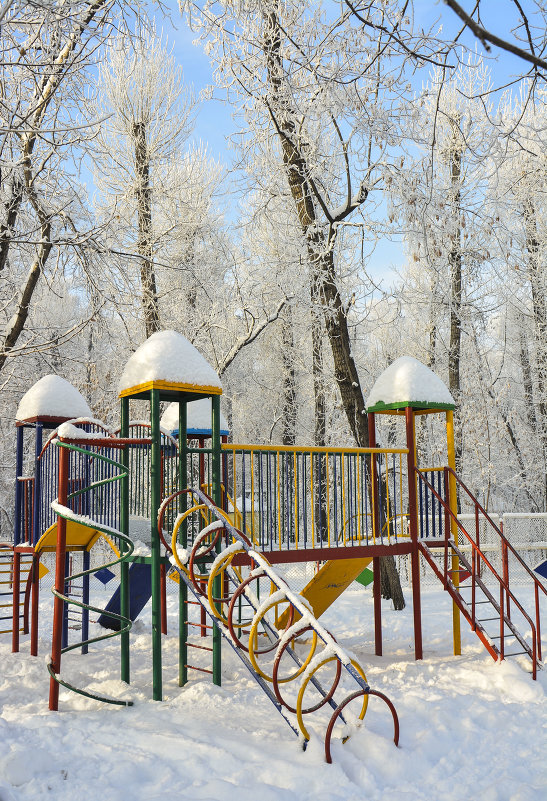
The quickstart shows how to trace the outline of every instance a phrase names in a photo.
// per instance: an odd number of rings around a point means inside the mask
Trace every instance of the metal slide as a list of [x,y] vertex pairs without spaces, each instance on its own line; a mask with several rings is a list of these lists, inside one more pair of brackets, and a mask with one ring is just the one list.
[[[373,558],[363,558],[361,559],[340,559],[327,561],[306,585],[300,594],[309,604],[316,619],[320,617],[360,575],[371,562]],[[277,620],[280,628],[286,625],[288,618],[288,610]],[[294,622],[301,616],[295,611]]]

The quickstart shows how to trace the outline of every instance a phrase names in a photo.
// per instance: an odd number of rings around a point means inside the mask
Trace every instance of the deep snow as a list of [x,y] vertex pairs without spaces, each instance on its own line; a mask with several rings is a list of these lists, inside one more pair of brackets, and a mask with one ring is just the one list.
[[[131,698],[136,705],[121,709],[85,699],[61,688],[59,713],[48,712],[48,677],[44,661],[50,647],[48,634],[50,603],[47,592],[42,593],[40,657],[28,656],[28,638],[23,636],[21,654],[10,654],[9,635],[1,635],[0,726],[4,745],[0,758],[0,801],[24,801],[50,798],[61,801],[92,797],[107,801],[173,801],[187,798],[202,801],[334,801],[417,800],[543,801],[547,796],[547,674],[542,672],[534,683],[525,662],[494,663],[464,623],[462,657],[451,656],[451,605],[441,590],[423,590],[424,661],[414,662],[412,647],[412,611],[410,603],[403,612],[396,612],[384,601],[384,657],[373,656],[372,594],[355,583],[321,619],[342,645],[358,656],[371,686],[386,693],[396,705],[401,725],[400,748],[393,746],[391,720],[385,705],[371,698],[364,726],[345,744],[334,741],[332,766],[325,764],[322,739],[313,737],[306,752],[228,646],[223,643],[223,687],[214,687],[205,674],[192,673],[190,683],[183,690],[177,686],[176,594],[169,594],[171,633],[164,640],[164,702],[151,700],[150,609],[134,625],[132,637],[132,685],[120,683],[117,640],[93,646],[91,655],[70,654],[63,658],[62,672],[69,680],[117,697]],[[106,587],[95,599],[106,602],[113,588]]]

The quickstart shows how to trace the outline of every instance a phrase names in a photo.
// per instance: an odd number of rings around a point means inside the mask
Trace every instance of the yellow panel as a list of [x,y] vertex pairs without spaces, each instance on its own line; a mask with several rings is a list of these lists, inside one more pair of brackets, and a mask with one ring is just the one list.
[[[92,528],[76,522],[67,520],[66,533],[66,551],[79,550],[90,550],[101,536],[101,533]],[[39,540],[35,548],[35,552],[55,552],[57,543],[57,523],[49,527]]]
[[[107,543],[114,552],[119,559],[120,556],[120,551],[119,549],[113,540],[108,536],[105,533],[101,532],[100,535]],[[95,545],[95,542],[91,543]]]
[[178,584],[180,583],[180,576],[178,572],[179,571],[173,571],[169,573],[168,573],[167,577],[173,581]]
[[193,384],[169,382],[164,380],[152,380],[126,389],[119,393],[119,397],[131,396],[137,393],[142,392],[149,391],[153,389],[161,389],[175,391],[195,393],[205,393],[211,395],[221,395],[223,390],[219,387],[205,386],[201,386]]
[[[315,617],[319,618],[373,560],[369,558],[355,559],[333,560],[326,562],[301,592],[302,596],[310,603]],[[288,610],[280,616],[277,622],[278,628],[284,628],[287,624]],[[295,622],[300,618],[299,613],[295,612]]]
[[39,579],[42,579],[46,574],[50,572],[48,568],[43,564],[40,561],[39,566]]

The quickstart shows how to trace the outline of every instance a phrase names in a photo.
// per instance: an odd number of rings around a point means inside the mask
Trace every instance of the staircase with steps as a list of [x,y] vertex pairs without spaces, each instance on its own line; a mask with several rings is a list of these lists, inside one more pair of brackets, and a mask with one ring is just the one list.
[[[547,589],[524,562],[518,553],[465,485],[450,468],[444,468],[444,490],[438,485],[434,487],[425,474],[416,468],[419,485],[426,488],[433,498],[444,521],[444,537],[435,540],[422,538],[419,545],[422,554],[490,655],[496,660],[525,655],[531,660],[533,679],[542,667],[540,600],[547,600]],[[455,506],[449,503],[449,488],[451,483],[456,485],[468,504],[472,504],[475,526],[466,528],[452,511]],[[533,609],[528,608],[516,597],[517,588],[510,584],[510,559],[526,576],[533,588]],[[498,542],[502,565],[501,576],[481,547],[481,532],[487,526],[488,538]]]

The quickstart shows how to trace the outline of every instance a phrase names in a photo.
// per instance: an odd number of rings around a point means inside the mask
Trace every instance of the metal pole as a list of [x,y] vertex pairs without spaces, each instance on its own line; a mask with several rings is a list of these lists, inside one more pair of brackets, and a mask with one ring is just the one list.
[[[125,560],[120,563],[120,614],[127,619],[129,618],[130,608],[129,563]],[[129,532],[129,501],[130,485],[129,476],[120,478],[120,531],[127,536]],[[120,664],[121,680],[130,683],[130,650],[129,631],[122,633],[120,639]],[[123,396],[121,400],[120,417],[120,437],[129,438],[129,398]],[[120,463],[128,472],[130,459],[129,446],[125,446],[120,453]],[[124,543],[120,547],[125,548]]]
[[19,649],[20,607],[20,570],[21,554],[16,549],[13,554],[12,573],[12,653],[17,653]]
[[[86,641],[89,637],[89,622],[90,582],[90,576],[88,572],[87,574],[83,576],[82,599],[84,606],[82,610],[82,641]],[[83,552],[83,570],[87,572],[90,568],[90,551],[87,550]],[[88,645],[87,643],[82,646],[82,654],[88,654]]]
[[38,459],[42,449],[42,444],[43,424],[37,421],[35,432],[35,471],[34,494],[32,529],[32,545],[36,545],[41,535],[40,528],[40,516],[42,503],[41,480],[41,460]]
[[40,555],[33,554],[32,560],[31,597],[31,626],[30,649],[30,653],[33,657],[38,655],[38,631],[39,609],[39,584],[40,578],[39,573]]
[[[382,656],[382,633],[381,600],[381,578],[380,557],[373,557],[373,588],[374,610],[375,652],[377,656]],[[371,489],[371,506],[373,518],[373,536],[375,537],[378,532],[379,520],[378,497],[376,475],[376,465],[375,458],[373,455],[369,460],[370,467]],[[368,413],[368,422],[369,442],[370,448],[376,448],[375,416],[374,413]]]
[[[179,686],[184,686],[188,681],[187,658],[187,643],[188,629],[187,620],[188,610],[187,599],[188,589],[184,581],[179,580]],[[187,430],[187,402],[179,400],[179,436],[178,440],[179,458],[178,470],[179,490],[187,489],[188,485],[188,453]],[[182,526],[179,537],[183,548],[187,548],[187,524],[185,519]],[[186,509],[186,495],[182,493],[179,497],[179,513],[183,513]]]
[[151,578],[152,600],[152,648],[153,670],[153,700],[162,700],[162,666],[161,643],[161,593],[160,570],[160,545],[157,527],[158,512],[161,501],[161,457],[160,424],[160,401],[158,389],[151,389],[150,394],[151,424],[151,474],[150,478],[151,490],[150,496],[151,544]]
[[[212,436],[211,440],[212,454],[211,466],[212,470],[212,497],[216,506],[220,508],[222,503],[221,490],[221,452],[220,429],[220,396],[215,394],[212,398]],[[221,686],[221,642],[222,636],[218,626],[213,625],[213,684]],[[223,596],[222,578],[220,574],[214,578],[213,596],[219,598]],[[221,547],[220,541],[217,546],[217,552]],[[251,499],[252,509],[255,499]]]
[[406,407],[405,413],[407,448],[408,448],[407,463],[409,503],[409,515],[411,542],[412,542],[411,563],[414,627],[415,651],[415,659],[423,659],[421,619],[420,572],[420,559],[418,547],[418,528],[416,478],[415,469],[416,463],[415,450],[414,412],[411,407]]
[[[16,466],[15,489],[15,506],[14,529],[14,547],[21,543],[21,532],[22,516],[23,512],[21,500],[22,486],[20,479],[22,475],[23,459],[23,446],[24,426],[18,426],[16,430]],[[25,505],[25,514],[26,512],[26,503]]]
[[[54,603],[51,662],[53,671],[57,676],[60,672],[62,632],[64,601],[55,595]],[[66,530],[66,520],[58,515],[57,524],[55,590],[59,593],[63,593],[65,582]],[[70,451],[66,448],[60,447],[59,462],[58,498],[61,505],[67,505],[69,466]],[[58,708],[59,685],[52,676],[50,680],[49,709],[55,712]]]
[[[446,414],[447,450],[448,465],[454,472],[456,467],[455,456],[454,429],[453,411],[449,409]],[[461,627],[460,612],[455,602],[453,602],[453,647],[454,655],[461,655]],[[449,479],[449,503],[452,514],[456,517],[458,513],[457,494],[457,486],[454,474],[450,472]],[[453,552],[451,565],[452,573],[452,578],[455,588],[459,589],[459,558]],[[456,545],[458,545],[458,528],[453,516],[451,519],[451,533]]]

